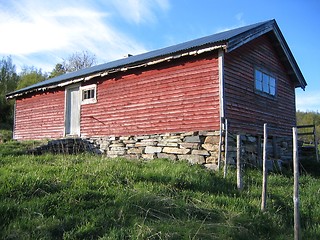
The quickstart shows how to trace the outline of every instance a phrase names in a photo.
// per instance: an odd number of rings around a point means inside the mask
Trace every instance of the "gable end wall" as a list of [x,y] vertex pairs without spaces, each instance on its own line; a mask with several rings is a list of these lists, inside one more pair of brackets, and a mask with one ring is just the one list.
[[[267,122],[269,129],[269,134],[279,136],[288,136],[292,134],[292,127],[296,125],[295,92],[295,86],[286,73],[286,70],[280,60],[278,55],[269,39],[268,35],[264,35],[225,55],[224,61],[226,112],[226,118],[228,119],[229,129],[232,132],[259,135],[263,134],[263,124]],[[266,69],[276,77],[277,87],[275,98],[263,96],[255,91],[254,76],[254,71],[255,67]]]

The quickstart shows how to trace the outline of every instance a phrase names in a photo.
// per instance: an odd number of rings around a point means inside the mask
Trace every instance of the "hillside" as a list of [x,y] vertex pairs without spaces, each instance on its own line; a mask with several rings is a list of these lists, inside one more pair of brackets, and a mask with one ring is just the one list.
[[[296,113],[297,125],[313,125],[313,123],[316,127],[316,133],[319,140],[320,137],[320,113],[316,112],[305,112],[297,111]],[[307,135],[309,136],[305,136],[299,138],[303,140],[306,142],[313,142],[313,136]],[[310,132],[310,129],[304,129],[306,130],[302,130],[301,132]]]
[[[8,142],[0,146],[0,239],[7,239],[293,239],[293,204],[292,199],[293,179],[290,174],[283,175],[274,173],[269,175],[267,210],[264,214],[260,212],[261,183],[261,174],[259,170],[245,170],[244,175],[245,189],[240,193],[236,188],[234,170],[230,170],[227,179],[223,179],[222,174],[207,170],[197,165],[190,165],[185,162],[175,162],[164,160],[142,161],[132,161],[121,159],[111,159],[90,155],[54,155],[34,156],[22,154],[28,143]],[[304,171],[301,181],[301,209],[302,239],[320,239],[320,181],[318,176],[312,176]]]

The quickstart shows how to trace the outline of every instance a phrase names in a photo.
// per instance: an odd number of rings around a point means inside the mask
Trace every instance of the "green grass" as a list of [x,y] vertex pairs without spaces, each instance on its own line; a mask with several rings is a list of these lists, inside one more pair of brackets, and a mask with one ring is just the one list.
[[6,142],[12,139],[12,131],[7,129],[2,129],[0,126],[0,142]]
[[[119,159],[111,159],[90,155],[46,155],[40,156],[24,155],[24,149],[31,147],[36,143],[9,142],[0,146],[0,239],[293,239],[293,204],[292,197],[293,181],[292,177],[278,174],[269,174],[268,189],[267,212],[260,212],[261,182],[261,173],[256,170],[246,170],[244,174],[245,188],[241,193],[237,191],[235,182],[236,176],[234,170],[230,170],[227,179],[223,179],[222,174],[209,171],[198,165],[190,165],[183,161],[175,162],[166,160],[138,161]],[[320,182],[318,176],[305,174],[300,179],[302,238],[307,239],[320,239]]]

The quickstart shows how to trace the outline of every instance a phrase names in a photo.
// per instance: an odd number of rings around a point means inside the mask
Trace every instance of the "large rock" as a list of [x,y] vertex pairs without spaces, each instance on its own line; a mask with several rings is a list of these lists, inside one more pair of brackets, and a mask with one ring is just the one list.
[[119,140],[129,140],[130,138],[130,136],[123,136],[119,137]]
[[200,143],[201,141],[200,136],[188,136],[184,138],[184,142],[193,143]]
[[123,143],[127,145],[128,144],[134,144],[137,142],[134,140],[123,140]]
[[147,160],[151,159],[155,159],[155,155],[153,154],[143,154],[141,155],[143,159],[147,159]]
[[164,141],[168,142],[175,143],[181,142],[181,137],[179,136],[171,136],[169,137],[164,139]]
[[220,134],[220,132],[218,131],[199,131],[199,135],[204,136],[219,136]]
[[198,149],[199,147],[199,143],[194,143],[186,142],[182,142],[184,143],[179,143],[180,147],[183,148]]
[[158,158],[168,159],[173,160],[177,160],[177,156],[173,154],[159,153],[157,155]]
[[192,153],[190,153],[194,155],[198,155],[209,156],[210,155],[208,151],[204,150],[192,150]]
[[177,147],[178,145],[178,143],[176,142],[170,142],[164,141],[160,141],[157,145],[157,146],[166,147]]
[[218,158],[216,157],[211,156],[206,158],[206,163],[210,164],[209,163],[217,164],[218,162]]
[[130,154],[142,154],[143,148],[131,148],[127,150],[127,153]]
[[206,149],[204,150],[213,151],[217,151],[219,149],[219,145],[209,144],[211,143],[204,143],[206,144],[202,144],[202,148]]
[[146,140],[142,140],[141,142],[136,142],[135,145],[136,147],[147,146],[155,146],[157,143],[158,142],[153,139],[144,139]]
[[191,150],[190,149],[182,148],[166,147],[164,147],[162,151],[162,152],[166,153],[175,154],[186,154],[190,153]]
[[116,146],[112,147],[109,146],[111,151],[123,151],[126,149],[122,146],[114,147]]
[[119,150],[108,150],[107,152],[107,156],[116,155],[121,156],[125,154],[127,152],[123,149]]
[[147,146],[145,149],[145,153],[148,154],[160,153],[162,149],[162,147]]
[[109,147],[109,143],[106,143],[104,142],[100,144],[100,149],[105,150],[107,150]]
[[214,145],[219,144],[219,139],[220,141],[219,136],[207,136],[205,139],[204,143],[206,144],[207,143],[212,144],[216,144]]
[[187,136],[191,136],[195,135],[195,132],[191,131],[192,132],[185,132],[178,134],[183,137]]
[[178,155],[178,159],[181,160],[186,160],[192,164],[204,164],[205,162],[205,160],[203,156],[197,155]]

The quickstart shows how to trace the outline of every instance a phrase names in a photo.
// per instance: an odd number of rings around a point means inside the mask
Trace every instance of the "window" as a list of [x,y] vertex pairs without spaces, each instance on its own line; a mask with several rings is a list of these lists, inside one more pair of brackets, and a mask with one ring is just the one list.
[[97,102],[96,97],[96,84],[92,84],[94,85],[90,85],[82,87],[81,88],[81,103],[84,104],[96,103]]
[[276,81],[274,77],[267,73],[256,69],[255,72],[255,88],[260,92],[265,93],[272,96],[275,96],[276,92]]

